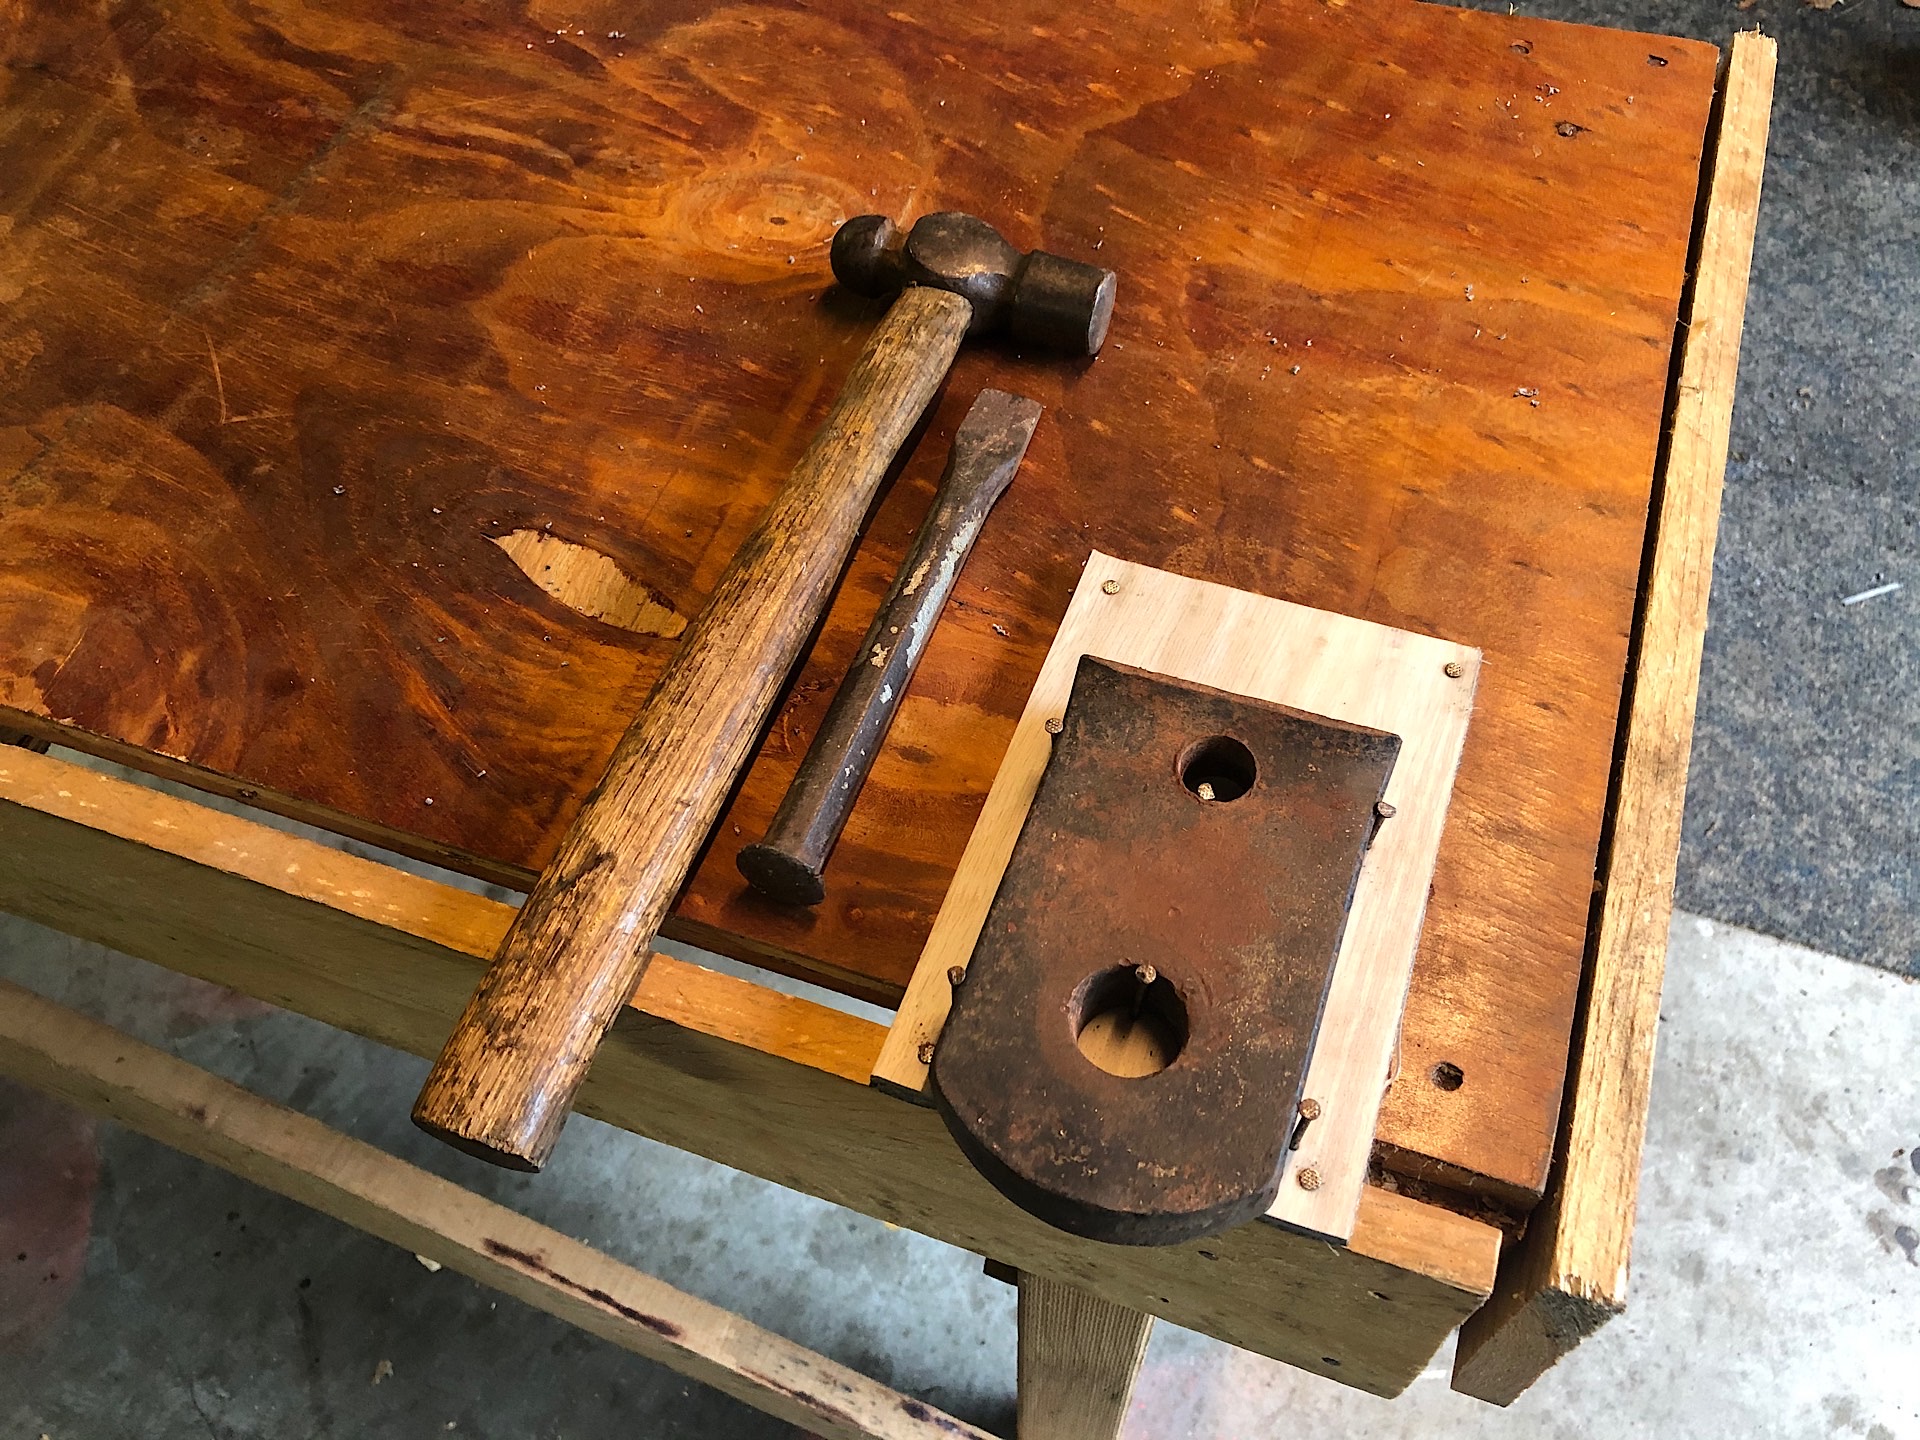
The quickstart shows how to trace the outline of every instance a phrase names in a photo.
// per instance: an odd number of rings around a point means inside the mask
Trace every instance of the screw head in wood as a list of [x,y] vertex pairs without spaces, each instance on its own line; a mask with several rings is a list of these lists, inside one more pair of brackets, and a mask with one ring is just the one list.
[[1050,734],[1057,735],[1063,731],[1063,722],[1061,718],[1053,717],[1047,719],[1044,723],[1046,731]]
[[1378,818],[1384,820],[1393,818],[1397,813],[1397,807],[1388,802],[1382,800],[1375,803],[1374,812]]
[[1301,1101],[1297,1112],[1302,1119],[1310,1121],[1318,1119],[1322,1112],[1321,1104],[1317,1099],[1307,1098]]
[[928,1041],[920,1044],[917,1050],[917,1055],[920,1062],[925,1065],[930,1065],[934,1059],[935,1047],[934,1042]]
[[1317,1190],[1321,1183],[1321,1178],[1317,1169],[1311,1166],[1301,1168],[1296,1173],[1296,1181],[1300,1188],[1309,1192]]
[[967,973],[965,967],[955,965],[948,969],[947,976],[950,986],[957,987],[964,983]]
[[1443,669],[1446,677],[1455,679],[1462,678],[1465,672],[1465,668],[1459,661],[1447,662]]
[[1101,589],[1104,594],[1110,595],[1117,594],[1120,588],[1119,580],[1110,578],[1102,583]]

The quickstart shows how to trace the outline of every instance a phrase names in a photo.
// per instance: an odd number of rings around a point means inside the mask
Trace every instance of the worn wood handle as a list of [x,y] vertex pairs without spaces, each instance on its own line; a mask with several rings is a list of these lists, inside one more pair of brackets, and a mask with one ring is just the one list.
[[415,1104],[415,1123],[459,1149],[512,1169],[539,1170],[551,1152],[600,1040],[639,982],[659,925],[694,864],[802,646],[821,615],[887,468],[938,389],[971,321],[970,302],[950,292],[912,287],[895,302],[856,363],[824,424],[734,559],[627,732],[531,893],[443,1048]]

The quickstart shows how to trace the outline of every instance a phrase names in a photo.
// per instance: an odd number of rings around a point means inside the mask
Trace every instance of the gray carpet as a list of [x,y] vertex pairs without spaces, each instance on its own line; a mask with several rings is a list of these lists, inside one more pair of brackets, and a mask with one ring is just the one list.
[[[1920,563],[1916,563],[1916,466],[1912,433],[1920,384],[1920,11],[1897,0],[1846,0],[1823,12],[1794,0],[1762,0],[1745,12],[1729,0],[1644,0],[1624,5],[1578,0],[1526,0],[1519,13],[1727,41],[1732,32],[1757,25],[1781,44],[1776,104],[1740,376],[1681,864],[1679,900],[1684,908],[1910,975],[1920,975],[1920,889],[1915,880],[1920,791]],[[1840,600],[1886,581],[1908,588],[1847,607]]]

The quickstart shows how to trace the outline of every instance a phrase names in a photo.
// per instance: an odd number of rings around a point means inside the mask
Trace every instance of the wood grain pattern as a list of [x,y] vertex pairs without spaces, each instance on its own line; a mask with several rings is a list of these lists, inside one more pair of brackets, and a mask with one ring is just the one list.
[[[522,887],[542,865],[674,646],[573,612],[526,577],[494,540],[532,529],[596,550],[690,617],[788,472],[878,313],[827,291],[826,237],[844,214],[964,208],[994,219],[1014,242],[1097,259],[1122,276],[1112,339],[1084,368],[968,350],[923,445],[875,516],[826,625],[680,907],[672,932],[892,1001],[905,985],[1087,549],[1477,646],[1489,662],[1408,1011],[1406,1063],[1380,1123],[1390,1155],[1522,1198],[1543,1180],[1560,1093],[1714,59],[1707,46],[1382,0],[1193,7],[1165,0],[1073,15],[1027,0],[985,15],[955,4],[525,5],[127,0],[109,10],[22,0],[0,38],[0,505],[0,699],[12,721]],[[1018,484],[989,523],[839,848],[828,903],[799,915],[750,895],[732,853],[763,831],[931,494],[945,438],[983,384],[1029,393],[1049,409]],[[1450,1093],[1425,1078],[1444,1060],[1468,1077]]]
[[[1262,1223],[1196,1246],[1143,1250],[1076,1240],[1024,1215],[972,1171],[933,1112],[886,1096],[866,1082],[886,1031],[874,1023],[660,955],[600,1051],[581,1096],[582,1113],[968,1249],[1376,1393],[1395,1394],[1419,1374],[1445,1336],[1486,1297],[1500,1237],[1493,1226],[1370,1187],[1351,1244],[1341,1249]],[[0,907],[418,1054],[434,1054],[511,919],[511,907],[39,754],[0,750]]]
[[632,996],[664,917],[682,888],[840,574],[882,480],[945,377],[974,313],[966,298],[917,286],[899,296],[863,350],[827,418],[740,549],[629,727],[532,890],[438,1057],[412,1110],[416,1124],[466,1152],[518,1170],[539,1170],[549,1158],[602,1036]]
[[0,1074],[41,1089],[458,1272],[821,1437],[837,1440],[990,1440],[986,1433],[494,1202],[8,982],[0,981]]
[[1018,1277],[1018,1440],[1117,1440],[1151,1334],[1153,1317],[1096,1298],[1069,1285],[1022,1273]]
[[[1339,1242],[1350,1236],[1365,1185],[1378,1112],[1399,1043],[1400,1019],[1480,672],[1480,655],[1466,647],[1134,565],[1097,553],[1089,557],[875,1068],[875,1082],[916,1096],[928,1081],[924,1047],[938,1040],[952,1000],[950,969],[967,967],[1052,753],[1046,723],[1064,713],[1081,656],[1090,655],[1397,735],[1403,743],[1385,794],[1397,812],[1370,846],[1355,891],[1303,1092],[1321,1108],[1287,1163],[1291,1178],[1310,1168],[1318,1180],[1313,1189],[1285,1183],[1267,1214],[1272,1220]],[[1270,1125],[1290,1124],[1292,1100],[1286,1116],[1265,1116]]]
[[1504,1405],[1625,1306],[1639,1176],[1700,669],[1749,275],[1768,137],[1776,57],[1776,42],[1753,31],[1736,36],[1728,64],[1658,509],[1646,598],[1637,631],[1628,738],[1618,780],[1600,910],[1561,1146],[1548,1196],[1504,1261],[1495,1298],[1462,1329],[1453,1388]]

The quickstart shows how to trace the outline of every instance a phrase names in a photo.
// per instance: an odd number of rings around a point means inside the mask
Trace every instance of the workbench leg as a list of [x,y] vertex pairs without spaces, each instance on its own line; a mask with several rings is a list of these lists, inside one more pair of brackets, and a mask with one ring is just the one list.
[[1022,1272],[1018,1277],[1018,1440],[1115,1440],[1121,1427],[1153,1324],[1151,1316],[1093,1296],[1066,1284]]

